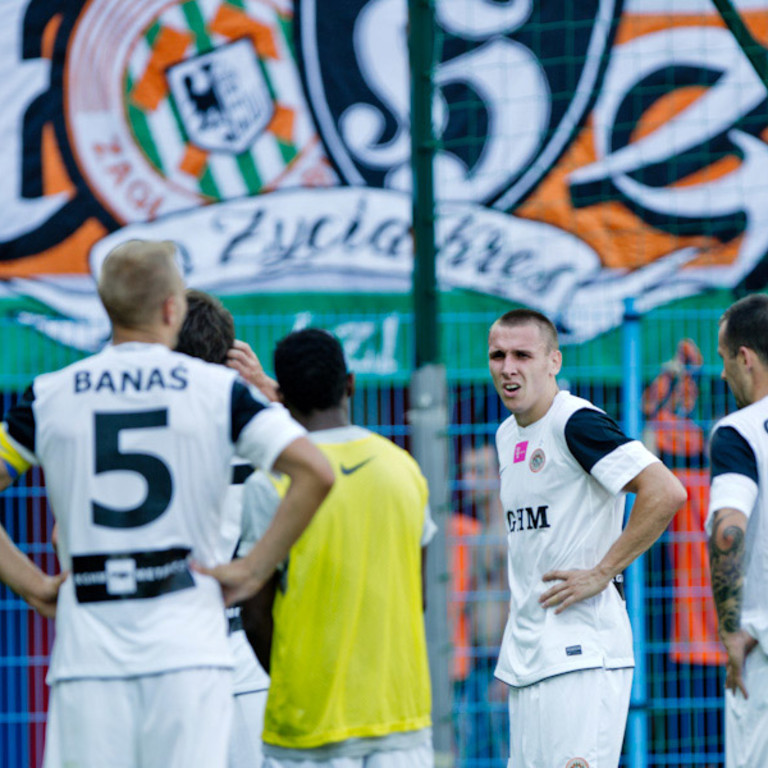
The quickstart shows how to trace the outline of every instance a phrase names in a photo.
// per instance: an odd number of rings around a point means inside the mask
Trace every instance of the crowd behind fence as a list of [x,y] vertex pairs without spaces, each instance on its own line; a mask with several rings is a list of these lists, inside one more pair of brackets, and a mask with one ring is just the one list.
[[[710,591],[703,523],[707,508],[707,436],[715,420],[735,407],[721,379],[715,344],[719,310],[658,311],[640,320],[640,345],[633,353],[638,359],[623,360],[620,331],[584,347],[565,347],[560,386],[588,398],[621,422],[625,366],[641,371],[643,439],[678,476],[688,490],[688,502],[644,560],[644,637],[639,638],[647,672],[642,716],[647,726],[646,766],[722,766],[723,746],[722,720],[723,656],[718,641]],[[451,720],[456,765],[460,768],[504,768],[509,747],[505,687],[493,678],[494,663],[506,617],[507,595],[505,526],[497,496],[498,480],[493,435],[506,414],[491,385],[485,362],[487,329],[495,316],[481,313],[453,313],[441,317],[443,356],[448,371],[452,470],[450,510],[435,510],[437,521],[446,528],[449,597],[450,657],[447,661],[453,693]],[[0,587],[0,767],[37,768],[41,763],[47,693],[44,680],[53,632],[51,624],[30,611],[15,595]],[[397,317],[396,349],[388,373],[371,373],[373,348],[365,350],[363,328],[374,331],[393,316],[369,316],[315,315],[311,324],[338,331],[344,340],[351,366],[359,370],[359,387],[352,406],[354,420],[409,448],[409,369],[396,361],[410,359],[413,345],[411,317]],[[55,558],[49,542],[52,523],[41,472],[35,468],[2,495],[2,522],[14,540],[47,571],[55,570]],[[270,369],[270,351],[276,339],[307,319],[291,315],[265,318],[254,315],[236,317],[238,334],[252,345]],[[20,370],[17,379],[6,383],[2,403],[5,410],[38,370]],[[69,350],[47,366],[50,370],[79,356]]]

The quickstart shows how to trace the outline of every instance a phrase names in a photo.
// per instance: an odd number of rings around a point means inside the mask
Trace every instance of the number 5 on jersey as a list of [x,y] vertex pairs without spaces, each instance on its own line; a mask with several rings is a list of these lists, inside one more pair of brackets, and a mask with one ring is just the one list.
[[129,471],[137,473],[147,481],[147,493],[142,503],[131,509],[117,509],[92,501],[93,522],[97,525],[113,528],[133,528],[148,524],[163,514],[170,504],[173,492],[172,476],[166,464],[158,457],[145,453],[120,451],[119,436],[122,430],[159,428],[168,427],[168,408],[148,411],[94,413],[95,445],[95,475],[115,471]]

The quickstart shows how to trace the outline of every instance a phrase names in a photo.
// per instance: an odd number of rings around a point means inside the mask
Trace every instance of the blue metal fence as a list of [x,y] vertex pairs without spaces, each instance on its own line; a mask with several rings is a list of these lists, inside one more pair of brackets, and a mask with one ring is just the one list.
[[[731,408],[715,354],[718,311],[690,310],[686,312],[656,312],[636,322],[640,340],[625,349],[622,361],[620,332],[589,346],[565,348],[561,385],[592,400],[636,432],[643,415],[643,437],[679,475],[689,491],[690,502],[658,544],[645,556],[642,578],[630,580],[641,592],[629,606],[638,609],[633,621],[645,678],[639,674],[632,718],[624,764],[634,766],[718,766],[722,764],[721,695],[723,688],[703,551],[702,515],[706,512],[706,461],[702,443],[715,419]],[[492,450],[494,432],[506,415],[490,383],[485,362],[487,329],[494,317],[480,312],[443,315],[443,356],[448,369],[450,392],[450,435],[453,459],[452,512],[441,520],[447,529],[452,642],[453,718],[456,764],[461,768],[505,768],[508,730],[505,690],[492,674],[507,603],[504,525],[496,497],[498,480]],[[35,768],[40,765],[46,697],[43,681],[52,632],[49,622],[34,616],[7,590],[0,587],[0,767]],[[408,365],[413,347],[411,318],[406,314],[326,315],[311,318],[312,324],[336,330],[344,340],[352,367],[358,369],[358,391],[353,404],[353,418],[408,448]],[[48,540],[51,523],[39,472],[34,471],[2,495],[2,521],[13,538],[51,572],[55,562]],[[276,340],[307,317],[236,317],[238,333],[256,349],[269,369],[269,353]],[[22,371],[3,401],[4,409],[36,371]],[[634,399],[622,398],[631,375],[637,374]],[[626,423],[631,414],[638,424]]]

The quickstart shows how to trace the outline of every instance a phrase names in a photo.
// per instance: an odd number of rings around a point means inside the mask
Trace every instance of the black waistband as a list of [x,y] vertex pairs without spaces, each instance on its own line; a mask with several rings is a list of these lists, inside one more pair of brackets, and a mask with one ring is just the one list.
[[228,633],[231,634],[238,631],[243,630],[243,624],[240,606],[234,606],[227,609],[228,627]]
[[620,573],[615,576],[612,580],[612,582],[619,594],[622,600],[626,601],[624,582],[624,574]]
[[193,587],[194,581],[188,566],[187,558],[192,550],[188,548],[177,547],[160,551],[80,555],[72,557],[72,574],[77,600],[82,603],[129,599],[140,599],[149,598]]

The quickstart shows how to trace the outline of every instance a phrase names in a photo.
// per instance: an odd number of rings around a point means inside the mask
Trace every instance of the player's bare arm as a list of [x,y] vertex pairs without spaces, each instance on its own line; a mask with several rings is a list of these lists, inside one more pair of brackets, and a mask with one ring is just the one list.
[[272,402],[276,402],[278,398],[277,393],[278,389],[277,382],[266,374],[258,357],[247,343],[236,339],[232,347],[227,354],[227,366],[237,371],[246,381],[255,386]]
[[625,486],[624,491],[635,493],[636,498],[627,526],[600,562],[592,569],[558,570],[546,573],[543,577],[544,582],[557,581],[555,585],[541,595],[539,601],[546,608],[555,607],[558,614],[570,606],[597,594],[607,587],[611,580],[643,553],[660,537],[677,511],[686,501],[686,492],[679,480],[659,462],[654,462],[643,470]]
[[747,699],[748,695],[743,678],[744,659],[758,642],[741,627],[741,616],[743,596],[745,544],[747,517],[740,511],[729,507],[715,511],[709,543],[709,553],[713,594],[718,617],[720,634],[728,656],[726,667],[726,687],[734,692],[739,689]]
[[291,483],[277,510],[272,523],[260,540],[246,556],[211,569],[197,566],[198,571],[212,576],[220,582],[226,604],[230,605],[241,602],[257,593],[278,566],[287,556],[291,547],[305,529],[320,505],[332,488],[334,481],[333,470],[325,457],[307,438],[301,437],[290,443],[275,460],[274,469],[291,477]]
[[50,576],[46,574],[18,549],[8,536],[4,528],[0,525],[0,579],[44,617],[54,618],[59,589],[66,577],[66,573]]
[[[20,551],[8,536],[4,528],[0,525],[0,579],[45,618],[54,618],[59,589],[66,577],[66,572],[51,577],[45,573]],[[12,484],[13,480],[4,462],[0,460],[0,491],[4,490]]]

